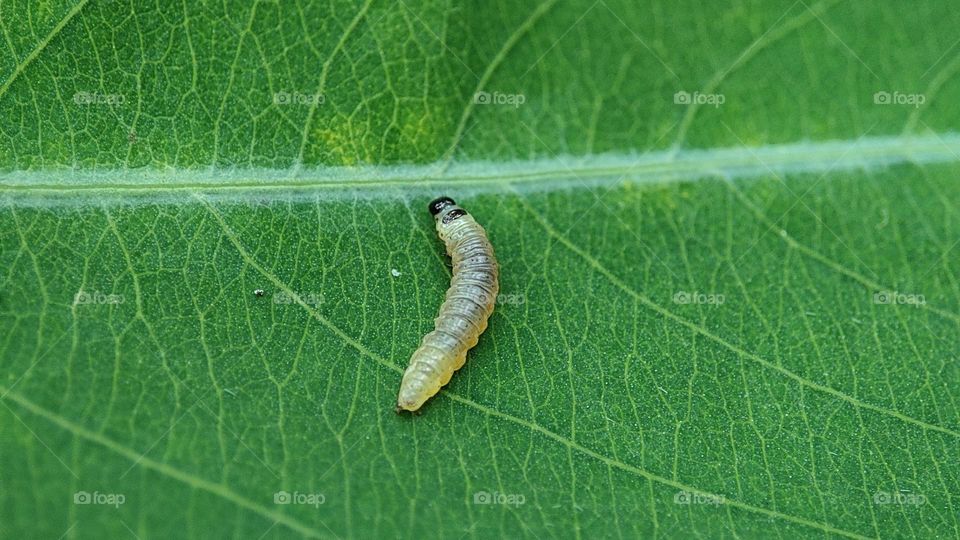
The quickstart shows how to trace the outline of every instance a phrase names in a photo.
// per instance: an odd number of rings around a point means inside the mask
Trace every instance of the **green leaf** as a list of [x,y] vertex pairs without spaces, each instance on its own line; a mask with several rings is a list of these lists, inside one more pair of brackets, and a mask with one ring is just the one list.
[[[0,5],[0,305],[0,535],[12,537],[535,537],[960,537],[960,370],[959,185],[960,60],[955,39],[960,16],[949,2],[675,2],[417,3],[34,3],[17,0]],[[462,370],[416,417],[393,414],[400,374],[421,336],[430,329],[450,276],[425,203],[441,193],[454,197],[486,227],[499,257],[502,295],[490,324]]]

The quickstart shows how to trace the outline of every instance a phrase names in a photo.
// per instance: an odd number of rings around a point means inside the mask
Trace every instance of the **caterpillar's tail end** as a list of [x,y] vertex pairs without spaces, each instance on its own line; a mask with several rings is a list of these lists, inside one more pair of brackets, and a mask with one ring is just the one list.
[[401,399],[398,399],[395,409],[396,414],[401,414],[404,412],[408,412],[417,415],[421,413],[421,404],[409,401],[405,402]]

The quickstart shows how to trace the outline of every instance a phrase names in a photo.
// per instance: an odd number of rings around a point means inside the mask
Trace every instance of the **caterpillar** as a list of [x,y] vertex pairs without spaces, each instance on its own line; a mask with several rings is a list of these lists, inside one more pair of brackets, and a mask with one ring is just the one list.
[[454,372],[463,366],[468,350],[477,344],[480,335],[486,328],[499,291],[498,266],[493,249],[483,228],[467,212],[448,197],[439,197],[429,203],[428,209],[434,217],[437,231],[453,264],[451,283],[435,320],[435,329],[424,336],[419,347],[413,354],[403,375],[398,395],[396,411],[416,411],[443,386],[448,383]]

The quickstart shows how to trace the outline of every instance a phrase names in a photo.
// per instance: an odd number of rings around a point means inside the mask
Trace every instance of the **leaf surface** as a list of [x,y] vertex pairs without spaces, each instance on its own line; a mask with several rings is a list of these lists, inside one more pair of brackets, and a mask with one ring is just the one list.
[[[954,39],[959,16],[948,2],[736,2],[599,2],[591,3],[165,3],[4,3],[0,10],[6,52],[0,62],[0,534],[13,537],[465,537],[953,537],[960,534],[956,486],[960,484],[960,281],[957,276],[960,64]],[[425,203],[441,193],[455,198],[486,227],[500,260],[502,294],[488,330],[451,383],[414,418],[392,412],[401,372],[423,333],[430,330],[450,276]]]

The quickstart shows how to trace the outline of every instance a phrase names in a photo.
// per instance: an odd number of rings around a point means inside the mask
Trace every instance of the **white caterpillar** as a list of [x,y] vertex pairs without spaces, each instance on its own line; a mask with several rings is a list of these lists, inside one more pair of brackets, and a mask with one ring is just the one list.
[[445,244],[447,253],[452,259],[453,267],[451,283],[435,322],[435,329],[424,336],[420,346],[413,354],[401,381],[396,410],[416,411],[444,385],[448,383],[454,371],[462,367],[468,350],[477,344],[480,335],[486,328],[498,294],[498,266],[493,249],[483,228],[464,210],[448,197],[441,197],[430,202],[429,209],[435,218],[438,234]]

